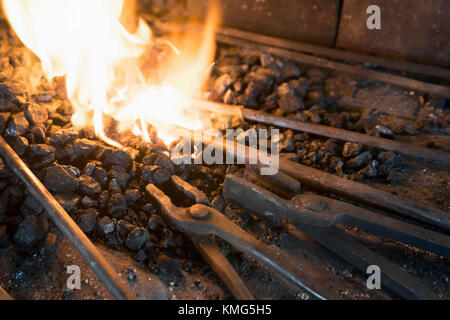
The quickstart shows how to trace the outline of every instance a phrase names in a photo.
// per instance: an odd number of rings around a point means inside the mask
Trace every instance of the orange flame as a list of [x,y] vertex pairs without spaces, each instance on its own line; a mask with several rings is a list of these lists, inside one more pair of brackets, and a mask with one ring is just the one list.
[[135,34],[128,33],[119,21],[125,0],[3,0],[3,7],[11,25],[22,42],[38,56],[41,61],[44,74],[50,79],[57,76],[65,76],[68,96],[76,110],[72,120],[73,124],[80,128],[94,124],[97,137],[114,146],[121,147],[118,143],[105,136],[103,118],[105,114],[119,121],[121,130],[129,129],[149,140],[147,128],[149,123],[160,131],[160,136],[168,144],[171,138],[165,129],[165,125],[172,124],[193,130],[205,127],[205,122],[192,113],[190,99],[201,88],[208,75],[207,71],[213,60],[215,53],[215,31],[218,21],[218,10],[213,10],[210,15],[203,34],[185,37],[179,52],[165,62],[158,65],[156,77],[155,70],[146,77],[142,71],[143,60],[148,52],[155,48],[158,42],[154,37],[149,26],[141,19]]

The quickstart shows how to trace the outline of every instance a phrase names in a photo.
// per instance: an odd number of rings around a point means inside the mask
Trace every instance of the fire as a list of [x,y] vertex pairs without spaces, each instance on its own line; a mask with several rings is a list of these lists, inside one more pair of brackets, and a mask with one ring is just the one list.
[[[125,0],[3,0],[3,7],[11,25],[22,42],[40,58],[45,75],[49,79],[59,76],[65,77],[68,96],[76,110],[72,120],[75,126],[81,128],[94,125],[97,137],[114,146],[121,147],[117,142],[108,138],[105,133],[104,116],[109,116],[119,121],[121,130],[130,130],[134,133],[141,135],[150,142],[148,131],[148,125],[155,127],[166,144],[170,143],[171,138],[166,126],[174,125],[193,130],[201,129],[209,126],[204,118],[199,117],[190,99],[201,89],[208,76],[208,71],[215,54],[215,31],[218,21],[217,10],[212,10],[203,33],[183,38],[183,45],[177,48],[166,40],[162,41],[155,38],[149,26],[141,18],[135,32],[129,33],[120,22]],[[150,63],[151,58],[161,45],[171,49],[169,57],[156,63]]]

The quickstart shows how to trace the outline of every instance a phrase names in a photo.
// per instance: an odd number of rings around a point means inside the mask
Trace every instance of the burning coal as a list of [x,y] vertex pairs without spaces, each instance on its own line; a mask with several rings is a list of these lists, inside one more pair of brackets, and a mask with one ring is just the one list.
[[[215,31],[218,21],[218,10],[211,11],[204,30],[202,34],[184,36],[182,45],[177,48],[169,42],[156,39],[148,25],[141,18],[135,31],[130,34],[120,22],[125,0],[3,0],[3,7],[11,25],[22,42],[41,60],[43,71],[48,79],[64,75],[68,96],[76,111],[72,119],[73,124],[79,128],[94,126],[97,137],[113,146],[122,147],[119,143],[108,138],[105,133],[104,115],[111,117],[119,122],[121,130],[129,130],[150,142],[148,129],[151,125],[159,131],[159,135],[167,144],[177,137],[171,137],[168,128],[174,125],[192,130],[196,130],[211,127],[207,117],[200,117],[193,106],[191,98],[202,88],[215,55]],[[157,56],[157,63],[152,63],[155,53],[161,51],[161,45],[169,53],[164,60]]]

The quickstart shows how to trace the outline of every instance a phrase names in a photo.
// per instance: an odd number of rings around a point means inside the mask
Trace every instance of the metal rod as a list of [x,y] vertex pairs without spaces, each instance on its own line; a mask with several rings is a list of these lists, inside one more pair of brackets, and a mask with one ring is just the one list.
[[427,75],[446,79],[450,79],[450,70],[443,68],[402,61],[398,61],[347,51],[298,42],[259,34],[231,28],[220,28],[218,32],[219,35],[230,36],[243,39],[250,39],[250,41],[281,48],[306,53],[318,55],[334,59],[349,60],[363,63],[367,62],[376,65],[399,71],[405,71],[413,73]]
[[244,40],[239,38],[218,34],[216,38],[218,42],[224,43],[230,45],[239,46],[263,52],[271,53],[275,55],[301,63],[307,64],[343,72],[367,78],[369,78],[411,89],[431,93],[446,98],[450,98],[450,88],[445,86],[437,85],[399,76],[372,70],[356,67],[342,63],[331,61],[327,59],[317,57],[268,45],[252,42],[248,39]]
[[428,161],[448,167],[450,167],[450,155],[449,153],[416,146],[406,143],[368,135],[360,133],[323,125],[308,123],[296,120],[292,120],[272,115],[267,113],[246,108],[242,106],[234,106],[201,100],[193,100],[196,107],[202,108],[214,112],[224,112],[233,113],[241,112],[243,119],[250,121],[262,123],[288,129],[290,129],[324,137],[336,139],[349,142],[361,143],[365,145],[390,151],[394,151],[413,158]]
[[[450,79],[450,70],[448,69],[404,61],[400,61],[388,59],[347,51],[284,39],[269,36],[241,30],[232,28],[222,28],[218,29],[217,35],[222,36],[230,36],[247,40],[251,39],[250,41],[294,51],[322,56],[334,59],[345,60],[349,60],[364,63],[368,62],[374,65],[388,68],[394,70],[411,72],[412,73],[421,74],[444,79]],[[164,22],[149,14],[141,15],[147,20],[152,22],[157,28],[163,31],[180,33],[185,32],[198,32],[205,27],[199,23],[188,23],[184,24]]]
[[9,301],[14,300],[0,285],[0,301]]
[[438,227],[443,229],[450,230],[450,213],[445,211],[422,204],[412,200],[402,198],[358,182],[347,180],[325,172],[284,159],[280,159],[280,170],[285,173],[298,180],[304,184],[316,189],[320,190],[375,207],[397,213]]
[[[428,206],[412,200],[402,198],[389,193],[369,186],[364,184],[344,179],[317,169],[284,159],[280,159],[279,164],[279,170],[284,173],[315,189],[342,196],[347,199],[354,200],[371,206],[377,208],[395,213],[433,225],[443,229],[450,230],[450,213],[440,209]],[[256,153],[249,150],[251,148],[245,147],[245,154],[240,154],[235,141],[215,139],[212,141],[202,141],[207,144],[223,150],[230,156],[241,159],[245,159],[245,164],[251,163],[248,155]],[[260,164],[270,166],[270,155],[262,153],[256,149]],[[196,138],[194,132],[191,130],[182,128],[192,139]],[[175,131],[181,129],[176,126],[172,126]]]
[[193,238],[193,241],[197,248],[211,267],[216,273],[236,300],[256,300],[245,285],[242,280],[228,260],[222,253],[212,237],[202,237],[198,236]]
[[97,275],[116,299],[125,300],[133,300],[137,299],[130,289],[120,281],[118,274],[106,260],[78,226],[22,160],[0,135],[0,152],[9,168],[20,178],[34,198],[46,211],[61,231],[69,240],[87,263]]

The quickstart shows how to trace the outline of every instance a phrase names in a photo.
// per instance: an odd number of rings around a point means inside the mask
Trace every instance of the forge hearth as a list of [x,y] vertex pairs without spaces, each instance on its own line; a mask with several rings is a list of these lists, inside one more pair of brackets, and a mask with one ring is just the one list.
[[[102,114],[102,137],[93,122],[83,128],[75,125],[77,107],[70,98],[63,77],[49,80],[41,73],[41,61],[25,47],[4,19],[0,25],[0,134],[22,161],[30,174],[50,192],[48,198],[40,197],[16,170],[2,148],[0,155],[0,286],[15,299],[111,299],[117,296],[111,288],[124,286],[141,299],[188,299],[221,300],[250,296],[259,299],[309,300],[321,296],[280,276],[283,272],[266,265],[234,244],[217,237],[214,242],[236,272],[249,292],[234,293],[233,284],[225,281],[216,264],[206,258],[199,240],[175,224],[164,208],[163,194],[168,196],[176,206],[189,208],[190,217],[206,223],[213,209],[263,245],[279,249],[289,262],[298,267],[309,284],[325,290],[324,297],[344,299],[450,299],[449,186],[450,118],[449,107],[448,70],[444,69],[440,52],[425,66],[401,62],[395,67],[385,58],[404,54],[413,61],[427,61],[427,54],[417,53],[420,57],[400,52],[385,55],[379,47],[376,57],[341,51],[328,47],[359,48],[351,40],[330,31],[338,25],[339,13],[356,10],[356,5],[330,0],[316,8],[308,6],[307,12],[316,12],[315,18],[330,14],[334,17],[316,24],[310,16],[298,33],[285,23],[271,32],[261,26],[260,11],[244,29],[240,16],[232,17],[239,7],[234,0],[224,7],[224,26],[243,29],[218,28],[217,36],[218,46],[211,72],[201,93],[190,100],[208,111],[203,117],[217,120],[214,111],[239,112],[238,116],[228,120],[228,129],[279,131],[280,171],[274,176],[260,176],[260,164],[179,164],[171,157],[177,143],[168,143],[158,126],[137,121],[134,127],[125,127],[115,115]],[[199,32],[198,19],[202,20],[205,7],[200,0],[194,7],[190,1],[139,1],[140,12],[164,47],[174,30],[184,35]],[[79,249],[43,203],[54,199],[91,241],[102,258],[119,273],[114,280],[101,282]],[[286,213],[301,207],[315,218],[327,215],[336,202],[346,209],[353,205],[383,219],[388,217],[396,230],[387,237],[382,227],[378,236],[365,221],[354,226],[341,219],[332,226],[318,225],[306,220],[298,222]],[[392,280],[381,290],[371,290],[367,285],[367,265],[379,258],[383,266],[390,266],[382,275]],[[82,271],[82,289],[67,289],[67,280],[74,265]],[[271,23],[281,24],[278,11],[269,2],[259,6],[275,15]],[[437,246],[429,245],[427,236],[434,237]],[[349,247],[359,254],[349,259]],[[124,24],[134,26],[132,14]],[[316,25],[318,30],[309,34],[306,29]],[[344,30],[352,29],[346,21],[341,23]],[[295,45],[291,40],[313,43]],[[258,31],[266,36],[248,33]]]

